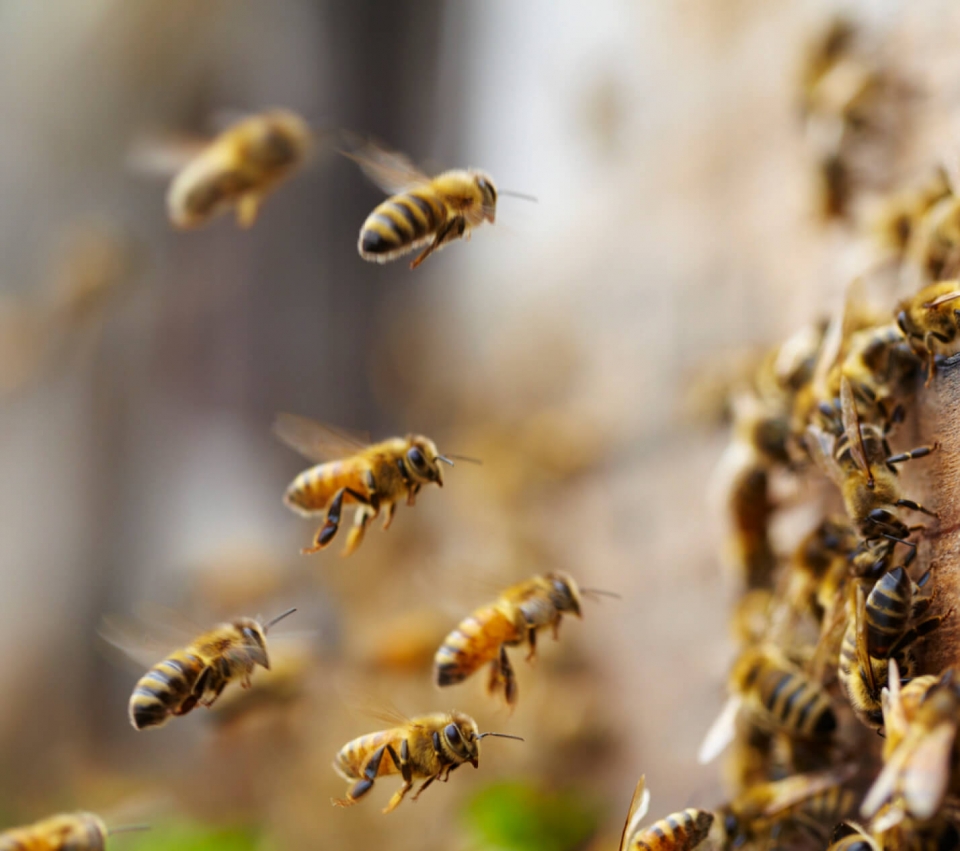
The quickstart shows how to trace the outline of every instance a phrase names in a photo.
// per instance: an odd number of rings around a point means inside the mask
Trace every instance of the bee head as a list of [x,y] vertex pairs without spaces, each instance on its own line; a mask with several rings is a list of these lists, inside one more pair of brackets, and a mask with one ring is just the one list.
[[484,219],[491,223],[495,222],[497,199],[497,191],[492,179],[489,175],[483,172],[477,171],[473,172],[480,195]]
[[407,435],[408,447],[405,454],[405,464],[413,479],[418,483],[435,483],[442,487],[443,479],[440,464],[441,460],[446,461],[439,453],[434,442],[420,435]]
[[478,768],[478,743],[480,736],[477,724],[471,717],[463,713],[453,712],[450,717],[450,722],[443,727],[440,736],[443,748],[449,752],[449,756],[457,763],[469,762]]
[[251,618],[242,618],[234,622],[235,627],[241,635],[243,651],[247,658],[256,665],[260,665],[269,671],[270,666],[267,654],[264,629],[259,622]]
[[283,110],[270,113],[259,119],[252,134],[249,149],[249,157],[260,165],[267,167],[280,167],[297,162],[304,156],[308,149],[311,136],[309,128],[300,117],[292,113]]
[[64,846],[80,847],[94,851],[101,851],[105,848],[108,831],[104,822],[97,815],[87,812],[79,812],[64,818],[69,822],[69,833],[72,834]]
[[567,574],[562,572],[556,572],[546,575],[551,584],[551,590],[550,594],[551,600],[559,612],[569,612],[581,618],[581,593],[575,580]]

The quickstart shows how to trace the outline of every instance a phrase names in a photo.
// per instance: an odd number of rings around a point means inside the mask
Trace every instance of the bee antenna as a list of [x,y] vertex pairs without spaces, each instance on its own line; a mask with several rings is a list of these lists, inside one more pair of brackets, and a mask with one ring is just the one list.
[[293,607],[274,618],[264,625],[264,632],[266,632],[276,624],[297,611],[297,607]]
[[605,596],[617,599],[622,599],[621,595],[615,592],[600,589],[590,588],[581,588],[580,590],[581,594],[588,596]]
[[436,460],[440,461],[450,466],[454,466],[454,462],[449,457],[442,455],[437,455]]
[[495,732],[484,732],[477,735],[478,740],[483,738],[487,736],[491,736],[512,739],[522,741],[526,741],[522,738],[517,736],[506,734],[499,733]]
[[132,825],[113,828],[108,829],[107,834],[112,835],[119,833],[144,831],[152,829],[152,825],[144,824],[142,825]]
[[452,465],[451,459],[462,461],[479,465],[482,465],[482,460],[473,457],[456,454],[451,453],[441,459]]
[[498,190],[498,195],[514,197],[533,202],[538,204],[538,200],[535,196],[510,190]]

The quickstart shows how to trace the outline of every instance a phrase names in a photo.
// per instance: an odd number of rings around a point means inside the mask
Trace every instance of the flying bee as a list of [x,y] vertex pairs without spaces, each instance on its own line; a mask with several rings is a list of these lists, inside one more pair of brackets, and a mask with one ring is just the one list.
[[91,813],[81,812],[72,814],[61,814],[47,818],[28,826],[10,829],[0,832],[0,851],[104,851],[107,835],[125,831],[146,829],[142,827],[130,827],[108,830],[103,820]]
[[823,689],[770,643],[746,648],[735,662],[728,681],[731,697],[707,734],[697,757],[702,764],[712,761],[728,745],[735,735],[737,717],[741,709],[746,711],[751,721],[767,732],[782,732],[793,738],[817,742],[829,741],[837,726],[837,720],[829,698]]
[[211,707],[229,682],[239,679],[243,688],[249,688],[251,674],[256,666],[270,669],[266,645],[266,635],[270,628],[297,610],[291,609],[263,625],[251,618],[242,618],[223,624],[199,636],[189,645],[156,665],[137,682],[129,704],[129,717],[136,730],[162,726],[173,716],[185,715],[198,705]]
[[855,595],[851,601],[853,610],[842,643],[838,673],[838,677],[854,711],[863,723],[875,729],[882,729],[881,690],[887,682],[890,661],[895,660],[908,677],[913,671],[913,658],[909,648],[915,641],[940,625],[942,617],[935,617],[919,620],[930,604],[929,597],[919,597],[919,593],[930,578],[929,570],[917,583],[913,583],[903,567],[897,567],[880,578],[866,598],[861,583],[856,586]]
[[565,573],[557,572],[531,578],[506,589],[497,600],[476,610],[447,636],[434,658],[434,681],[441,687],[462,682],[485,664],[491,665],[488,691],[492,694],[502,692],[508,706],[513,707],[517,699],[516,677],[506,652],[506,647],[528,643],[527,662],[535,659],[537,631],[550,626],[556,640],[563,614],[572,614],[581,618],[581,596],[605,593],[590,589],[580,589],[574,579]]
[[887,814],[887,821],[894,823],[904,816],[921,820],[934,818],[944,801],[951,779],[960,712],[960,686],[954,669],[947,669],[934,684],[926,684],[912,718],[905,719],[904,707],[899,704],[899,689],[891,679],[891,688],[888,693],[887,716],[899,715],[903,730],[898,732],[898,741],[893,749],[885,749],[884,766],[863,802],[861,813],[866,819],[874,816],[889,802],[894,812]]
[[774,827],[800,826],[825,835],[841,819],[849,816],[855,811],[857,799],[852,790],[843,787],[843,783],[855,774],[856,766],[845,764],[821,771],[794,775],[781,780],[754,785],[717,810],[716,816],[721,835],[717,844],[722,849],[738,848],[761,837],[770,836]]
[[620,841],[620,851],[694,851],[707,837],[714,820],[713,812],[691,808],[666,816],[646,828],[640,828],[639,823],[648,811],[650,795],[645,786],[645,777],[641,776],[635,790]]
[[252,227],[264,198],[304,163],[312,144],[311,130],[303,119],[288,110],[277,109],[241,119],[214,139],[176,175],[171,184],[167,196],[167,210],[172,223],[178,228],[187,229],[203,225],[219,214],[235,208],[238,225],[244,228]]
[[[386,263],[419,248],[426,246],[410,264],[412,270],[433,253],[456,239],[469,238],[473,229],[486,222],[495,223],[498,192],[492,179],[487,173],[474,169],[449,170],[431,178],[416,168],[405,155],[368,143],[355,152],[341,152],[358,163],[366,176],[391,196],[375,208],[361,227],[358,244],[359,255],[365,260]],[[500,194],[536,200],[522,194],[504,190]]]
[[895,455],[890,454],[886,436],[890,424],[861,423],[854,394],[849,379],[842,377],[840,383],[841,422],[830,435],[815,426],[808,426],[807,445],[818,464],[833,480],[839,489],[849,518],[864,538],[870,540],[885,537],[903,540],[920,527],[909,527],[890,509],[905,508],[937,517],[936,513],[911,500],[902,497],[895,465],[913,459],[925,457],[937,448],[937,443]]
[[479,741],[487,735],[522,740],[518,737],[489,732],[480,733],[474,719],[463,713],[432,713],[410,719],[398,714],[382,713],[380,717],[397,725],[392,728],[362,736],[346,744],[337,754],[333,766],[339,775],[352,784],[345,799],[334,800],[334,805],[344,807],[353,805],[372,788],[377,777],[400,774],[404,784],[394,794],[383,812],[388,813],[397,807],[413,786],[415,779],[426,779],[412,798],[416,801],[422,792],[437,779],[448,780],[451,772],[467,762],[478,768]]
[[960,306],[956,302],[960,297],[960,280],[938,282],[924,288],[913,297],[901,303],[897,318],[897,324],[914,350],[927,359],[928,369],[927,385],[932,381],[936,368],[935,356],[938,345],[946,346],[952,344],[960,332]]
[[324,513],[325,522],[315,535],[313,546],[301,550],[305,554],[315,553],[327,546],[338,531],[344,502],[359,505],[342,555],[350,555],[361,544],[368,523],[379,515],[381,509],[385,511],[384,529],[390,528],[397,502],[404,497],[408,506],[412,506],[422,486],[431,483],[444,486],[440,462],[453,466],[452,457],[470,461],[462,456],[441,456],[433,441],[423,436],[411,434],[403,438],[393,438],[374,444],[368,444],[306,418],[282,413],[275,421],[274,432],[285,443],[311,460],[321,462],[296,476],[285,492],[284,504],[304,517]]

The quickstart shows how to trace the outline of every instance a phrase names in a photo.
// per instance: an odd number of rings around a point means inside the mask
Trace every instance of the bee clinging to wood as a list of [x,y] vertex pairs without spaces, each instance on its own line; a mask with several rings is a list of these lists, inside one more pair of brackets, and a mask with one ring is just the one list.
[[960,280],[938,282],[922,289],[914,296],[901,304],[897,317],[897,324],[914,350],[927,358],[928,366],[927,385],[932,381],[936,368],[935,355],[938,348],[950,346],[960,333]]
[[489,732],[481,733],[473,718],[461,712],[437,713],[411,718],[392,712],[382,712],[377,715],[396,726],[389,729],[362,736],[346,744],[336,755],[333,766],[339,775],[352,783],[345,799],[334,800],[334,805],[344,807],[353,805],[372,788],[377,777],[400,774],[404,784],[394,794],[383,812],[388,813],[397,807],[412,788],[415,779],[426,780],[412,797],[415,801],[423,791],[437,779],[448,780],[450,773],[465,763],[478,767],[479,741],[488,735],[523,740],[515,736]]
[[[341,151],[355,161],[372,181],[391,196],[375,208],[361,227],[358,244],[359,255],[365,260],[386,263],[419,248],[424,248],[411,263],[410,268],[416,268],[433,253],[456,239],[469,238],[473,229],[486,222],[495,223],[498,191],[490,175],[477,169],[454,169],[429,178],[405,156],[372,143],[365,143],[355,151]],[[532,199],[519,193],[503,190],[499,194]]]
[[274,432],[282,441],[308,458],[321,463],[299,474],[288,487],[283,502],[302,516],[325,514],[325,522],[315,536],[313,546],[301,550],[305,554],[315,553],[327,546],[338,531],[344,503],[358,505],[343,554],[350,555],[362,541],[367,524],[385,510],[384,530],[390,527],[398,500],[405,497],[408,505],[412,506],[422,486],[432,483],[443,486],[441,462],[453,466],[452,458],[440,454],[433,441],[421,435],[411,435],[370,444],[303,417],[282,413],[275,421]]
[[572,614],[581,618],[581,595],[605,593],[589,589],[580,589],[572,577],[564,573],[556,572],[530,578],[505,590],[497,600],[476,610],[449,634],[436,654],[434,662],[434,680],[441,687],[462,682],[485,664],[491,665],[488,689],[491,694],[502,692],[509,707],[513,707],[518,699],[515,675],[506,652],[506,647],[527,643],[529,647],[528,662],[535,658],[537,631],[550,626],[556,640],[563,614]]
[[265,624],[251,618],[242,618],[223,624],[199,636],[190,644],[157,664],[139,680],[130,699],[129,714],[132,725],[138,730],[162,726],[172,717],[186,714],[198,705],[211,707],[230,681],[240,680],[242,687],[249,688],[251,675],[256,666],[270,669],[265,636],[273,625],[297,610],[291,609]]
[[228,128],[208,144],[180,170],[170,185],[167,197],[167,207],[170,220],[177,228],[188,229],[203,225],[219,214],[235,209],[238,226],[247,228],[253,225],[264,198],[305,162],[312,145],[312,132],[302,118],[288,110],[278,109],[244,118]]

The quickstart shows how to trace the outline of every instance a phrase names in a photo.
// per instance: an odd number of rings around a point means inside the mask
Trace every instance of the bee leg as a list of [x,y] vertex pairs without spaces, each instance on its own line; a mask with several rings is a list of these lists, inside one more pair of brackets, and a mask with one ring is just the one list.
[[353,553],[363,540],[367,523],[375,516],[368,506],[361,505],[357,510],[355,514],[354,523],[348,535],[347,541],[341,554],[347,556]]
[[912,500],[900,499],[895,502],[896,507],[904,507],[914,511],[920,512],[936,518],[940,518],[938,513],[927,509],[920,504]]
[[385,517],[383,526],[383,530],[389,529],[393,519],[396,509],[396,503],[391,502],[386,504],[385,509]]
[[450,773],[454,770],[460,767],[463,763],[453,763],[447,767],[446,775],[441,779],[446,783],[449,779]]
[[911,628],[901,636],[899,640],[894,644],[889,653],[890,658],[894,657],[915,642],[915,641],[939,627],[942,622],[943,618],[939,616],[934,616],[922,622]]
[[505,647],[501,644],[500,657],[498,664],[502,685],[505,700],[509,709],[512,712],[516,704],[518,691],[515,674],[506,652]]
[[236,216],[238,226],[244,229],[248,229],[255,223],[258,213],[260,198],[257,194],[246,194],[241,197],[236,206]]
[[350,488],[342,488],[336,494],[328,507],[325,522],[317,534],[312,547],[302,549],[301,554],[312,554],[318,552],[329,544],[338,531],[341,518],[344,496],[349,495],[358,502],[362,504],[369,504],[369,499],[365,496]]
[[363,769],[362,776],[348,791],[346,799],[334,799],[333,804],[340,807],[350,806],[356,803],[358,799],[364,795],[371,789],[378,774],[384,753],[389,750],[392,758],[398,763],[395,753],[390,745],[385,745],[375,751],[367,762]]
[[462,237],[466,229],[466,221],[463,216],[455,216],[438,231],[434,239],[410,264],[410,269],[415,269],[434,252],[450,241]]
[[531,663],[535,661],[537,656],[536,649],[537,638],[536,638],[536,629],[527,629],[527,641],[530,648],[525,661]]
[[935,451],[939,448],[939,443],[935,443],[931,446],[924,446],[916,448],[907,452],[901,453],[887,458],[885,463],[891,465],[904,462],[910,460],[924,457]]
[[398,806],[413,786],[412,770],[409,761],[409,747],[408,742],[405,738],[401,744],[399,758],[391,745],[385,746],[403,778],[403,785],[394,794],[382,812],[385,814],[390,812]]
[[442,767],[439,773],[430,777],[419,787],[417,791],[411,800],[416,801],[425,789],[432,784],[435,780],[439,778],[444,769]]
[[227,683],[226,679],[221,681],[216,687],[211,697],[207,700],[201,703],[207,708],[211,708],[222,693]]
[[415,484],[409,489],[408,494],[407,501],[407,505],[411,507],[415,505],[415,499],[419,492],[420,488],[420,484]]
[[191,711],[198,704],[206,689],[209,681],[211,668],[205,667],[197,680],[191,693],[181,704],[172,710],[172,715],[184,715]]

